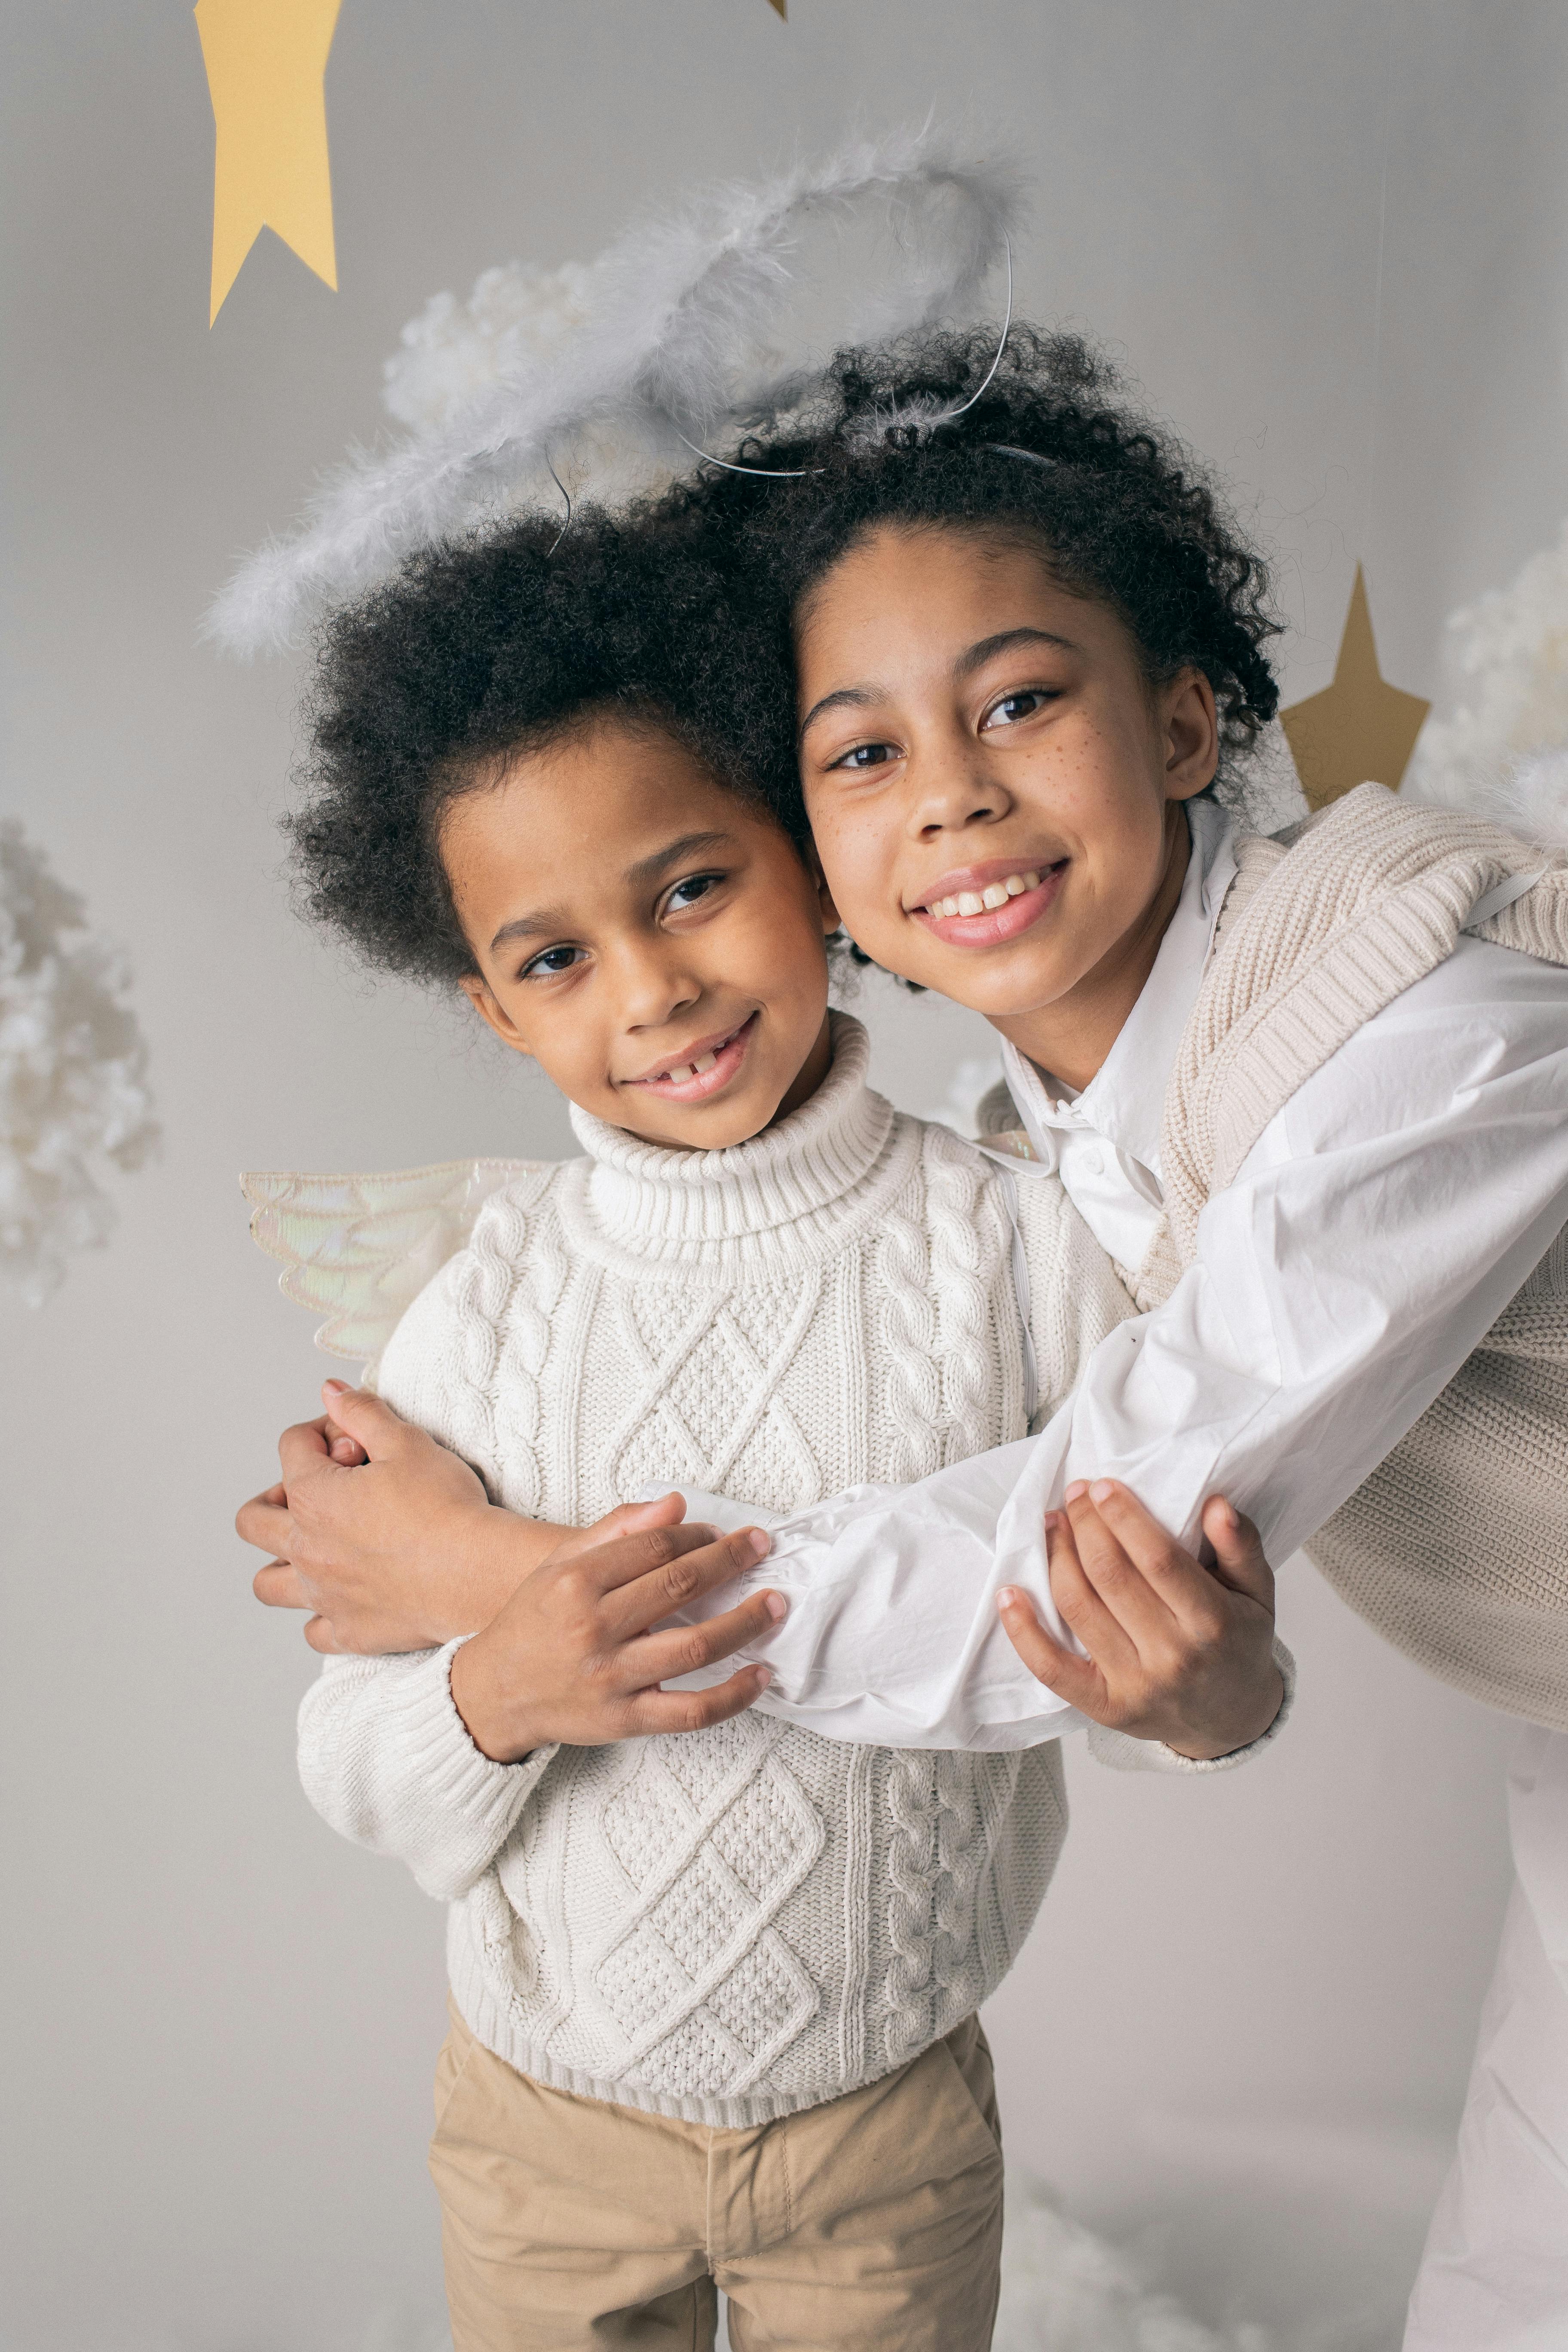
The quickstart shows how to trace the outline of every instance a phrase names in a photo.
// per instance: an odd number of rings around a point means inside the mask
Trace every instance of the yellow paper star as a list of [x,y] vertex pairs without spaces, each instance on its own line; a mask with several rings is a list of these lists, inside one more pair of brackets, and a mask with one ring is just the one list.
[[1279,714],[1304,793],[1312,809],[1323,807],[1367,780],[1398,788],[1430,703],[1386,684],[1379,670],[1363,571],[1359,563],[1331,686]]
[[214,321],[259,232],[268,226],[331,288],[336,289],[335,255],[323,79],[342,0],[201,0],[195,9],[216,129],[210,319]]

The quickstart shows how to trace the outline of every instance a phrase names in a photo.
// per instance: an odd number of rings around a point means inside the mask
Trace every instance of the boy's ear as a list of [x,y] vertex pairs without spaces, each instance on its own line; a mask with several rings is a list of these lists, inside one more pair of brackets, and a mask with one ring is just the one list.
[[1185,800],[1205,790],[1217,771],[1220,745],[1217,709],[1212,683],[1203,672],[1190,669],[1183,672],[1165,690],[1163,713],[1165,750],[1165,797],[1172,801]]
[[482,978],[479,974],[462,975],[458,983],[484,1021],[509,1048],[525,1055],[531,1055],[531,1049],[512,1021]]

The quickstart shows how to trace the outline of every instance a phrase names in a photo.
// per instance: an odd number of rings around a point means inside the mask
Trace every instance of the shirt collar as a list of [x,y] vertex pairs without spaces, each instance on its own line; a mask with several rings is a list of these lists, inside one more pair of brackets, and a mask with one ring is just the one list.
[[[1104,1064],[1088,1086],[1077,1094],[1037,1068],[1009,1040],[1003,1045],[1004,1076],[1027,1129],[1092,1129],[1128,1157],[1157,1172],[1160,1128],[1168,1084],[1208,958],[1220,909],[1237,869],[1233,819],[1220,804],[1202,799],[1185,803],[1192,849],[1180,897],[1148,980]],[[1042,1158],[1054,1159],[1054,1152],[1036,1140]]]

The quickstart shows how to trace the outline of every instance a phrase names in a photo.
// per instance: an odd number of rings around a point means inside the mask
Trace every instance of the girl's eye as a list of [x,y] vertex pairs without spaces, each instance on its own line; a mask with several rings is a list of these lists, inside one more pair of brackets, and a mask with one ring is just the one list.
[[667,903],[669,911],[679,911],[695,904],[726,878],[723,874],[707,873],[685,878],[676,884],[671,890]]
[[542,951],[525,965],[521,975],[523,980],[555,976],[569,970],[586,951],[576,946],[560,945]]
[[864,771],[896,760],[899,755],[896,747],[885,742],[858,745],[829,764],[832,770]]
[[1023,689],[1004,696],[987,710],[982,723],[982,731],[992,728],[1016,725],[1037,713],[1054,696],[1045,689]]

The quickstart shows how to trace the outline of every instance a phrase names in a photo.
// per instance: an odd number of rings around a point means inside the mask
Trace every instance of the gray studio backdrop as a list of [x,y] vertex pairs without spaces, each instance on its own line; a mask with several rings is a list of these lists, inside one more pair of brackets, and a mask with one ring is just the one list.
[[[265,236],[211,333],[206,329],[212,128],[194,23],[182,0],[13,0],[5,22],[5,730],[0,793],[132,954],[167,1140],[159,1166],[118,1186],[120,1230],[37,1316],[3,1303],[7,2149],[5,2343],[21,2352],[339,2352],[432,2341],[439,2269],[423,2153],[430,2065],[443,2029],[440,1916],[397,1869],[340,1845],[308,1811],[292,1777],[292,1711],[312,1668],[293,1621],[258,1612],[229,1519],[326,1367],[245,1235],[240,1166],[393,1166],[468,1152],[562,1154],[571,1135],[548,1091],[414,993],[354,979],[290,918],[278,865],[299,667],[225,665],[195,643],[202,605],[236,553],[291,517],[314,467],[377,426],[380,362],[427,296],[503,259],[590,258],[637,205],[836,140],[856,107],[873,125],[948,109],[996,125],[1039,175],[1036,226],[1017,261],[1022,310],[1097,330],[1200,450],[1226,468],[1278,559],[1292,697],[1327,682],[1356,557],[1365,560],[1385,673],[1411,690],[1437,690],[1443,615],[1542,544],[1568,501],[1563,376],[1568,19],[1556,3],[1297,0],[795,0],[787,26],[763,0],[345,0],[328,84],[342,292],[332,295]],[[992,2011],[1010,2153],[1108,2229],[1158,2222],[1193,2288],[1267,2320],[1307,2271],[1354,2284],[1371,2246],[1408,2267],[1457,2109],[1506,1883],[1500,1793],[1507,1727],[1381,1649],[1298,1564],[1281,1604],[1302,1668],[1298,1725],[1266,1766],[1225,1783],[1169,1786],[1071,1769],[1077,1826],[1040,1927]],[[909,1108],[929,1108],[987,1034],[964,1014],[868,989],[880,1083]]]

